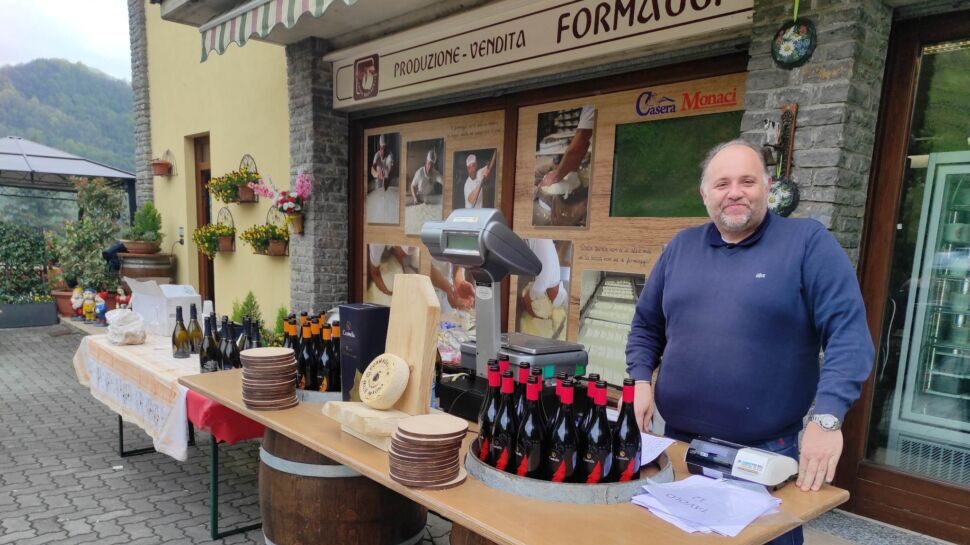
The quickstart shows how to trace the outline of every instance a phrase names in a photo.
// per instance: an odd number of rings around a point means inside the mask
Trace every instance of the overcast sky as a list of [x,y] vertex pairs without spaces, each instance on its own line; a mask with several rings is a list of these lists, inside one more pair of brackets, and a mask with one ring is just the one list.
[[131,81],[127,5],[126,0],[0,0],[0,65],[19,64],[38,58],[60,58],[80,62],[120,79]]

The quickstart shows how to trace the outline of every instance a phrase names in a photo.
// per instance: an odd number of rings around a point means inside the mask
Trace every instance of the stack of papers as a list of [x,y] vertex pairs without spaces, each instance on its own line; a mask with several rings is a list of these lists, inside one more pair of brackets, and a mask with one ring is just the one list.
[[653,514],[686,532],[714,533],[731,537],[737,536],[742,530],[760,516],[776,512],[781,500],[771,496],[763,486],[735,481],[717,480],[695,475],[682,480],[670,483],[645,485],[643,489],[648,493],[632,497],[632,502],[647,509]]

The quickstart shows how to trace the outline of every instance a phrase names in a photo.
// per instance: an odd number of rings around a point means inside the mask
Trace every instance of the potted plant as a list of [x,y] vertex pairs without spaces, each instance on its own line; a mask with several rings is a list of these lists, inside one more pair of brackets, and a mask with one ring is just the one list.
[[214,259],[216,252],[234,252],[234,247],[235,227],[231,225],[216,223],[218,224],[207,224],[199,227],[193,233],[192,238],[198,249],[202,253],[209,259]]
[[168,161],[161,159],[153,159],[151,163],[152,171],[154,176],[171,176],[172,170],[172,163]]
[[294,234],[303,234],[303,212],[305,204],[310,195],[312,186],[312,178],[308,173],[302,172],[296,177],[292,190],[278,190],[269,179],[263,178],[248,184],[256,194],[270,199],[273,205],[279,212],[283,213],[287,223]]
[[254,253],[262,255],[277,256],[285,256],[287,251],[289,236],[289,232],[285,227],[281,227],[271,224],[263,224],[265,225],[254,226],[244,231],[240,234],[240,238],[253,248]]
[[129,253],[140,254],[154,254],[159,252],[160,244],[164,234],[160,232],[162,220],[160,214],[150,200],[136,211],[132,224],[127,230],[127,237],[121,240]]
[[257,202],[255,193],[249,184],[257,182],[260,178],[258,173],[243,167],[238,170],[230,172],[220,177],[213,178],[208,182],[207,187],[211,195],[221,202],[228,203],[234,202],[243,203],[252,203]]
[[117,241],[123,214],[126,197],[122,191],[110,185],[103,179],[99,178],[91,180],[74,179],[77,190],[77,200],[81,220],[66,222],[63,235],[55,239],[56,252],[63,274],[69,285],[77,285],[97,291],[114,290],[119,283],[117,272],[110,270],[102,254],[103,250],[109,247]]
[[0,222],[0,291],[0,328],[28,327],[54,324],[58,321],[56,307],[43,280],[47,259],[44,239],[30,228],[6,222]]

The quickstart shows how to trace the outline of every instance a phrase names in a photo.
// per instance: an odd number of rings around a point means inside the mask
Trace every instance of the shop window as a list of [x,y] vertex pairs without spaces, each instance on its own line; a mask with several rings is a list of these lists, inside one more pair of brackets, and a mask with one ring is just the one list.
[[706,211],[698,195],[701,162],[705,153],[715,145],[738,137],[742,110],[719,113],[616,125],[610,217],[706,217]]

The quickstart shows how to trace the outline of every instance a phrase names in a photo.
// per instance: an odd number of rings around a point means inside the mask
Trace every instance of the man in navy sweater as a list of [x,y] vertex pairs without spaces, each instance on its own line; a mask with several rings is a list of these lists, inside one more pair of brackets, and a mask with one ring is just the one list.
[[[843,444],[840,424],[871,370],[874,351],[856,276],[849,259],[834,237],[817,220],[776,217],[766,211],[770,179],[759,149],[737,139],[713,148],[704,163],[700,191],[712,223],[683,230],[670,241],[653,269],[638,303],[627,345],[628,374],[637,381],[635,410],[642,429],[647,430],[655,401],[665,420],[667,435],[682,440],[708,435],[778,452],[799,459],[798,485],[803,491],[816,490],[833,479]],[[780,538],[779,543],[802,543],[801,528]],[[798,435],[811,408],[811,415],[802,438],[799,456]],[[655,392],[650,382],[656,366],[661,366]],[[819,366],[819,351],[824,350],[824,365]]]

